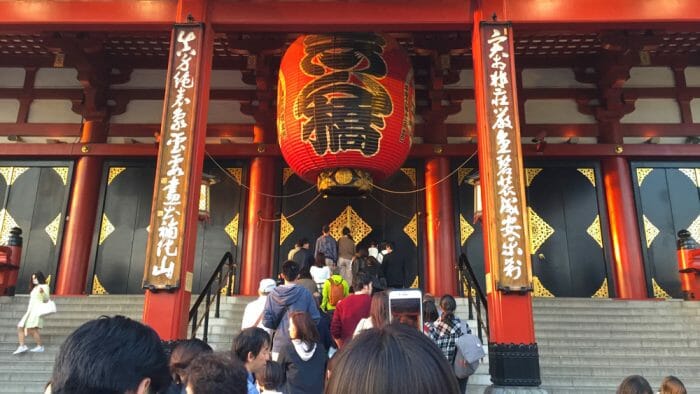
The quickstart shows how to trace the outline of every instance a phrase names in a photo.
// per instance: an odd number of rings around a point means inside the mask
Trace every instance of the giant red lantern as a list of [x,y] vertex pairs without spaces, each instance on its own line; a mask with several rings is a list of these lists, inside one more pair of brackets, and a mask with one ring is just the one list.
[[388,36],[371,33],[340,33],[324,35],[304,35],[292,43],[282,59],[279,74],[277,112],[278,139],[284,159],[300,177],[309,182],[317,182],[318,190],[327,194],[365,193],[370,190],[373,180],[381,180],[398,170],[408,156],[413,132],[415,106],[413,72],[407,56],[395,40]]

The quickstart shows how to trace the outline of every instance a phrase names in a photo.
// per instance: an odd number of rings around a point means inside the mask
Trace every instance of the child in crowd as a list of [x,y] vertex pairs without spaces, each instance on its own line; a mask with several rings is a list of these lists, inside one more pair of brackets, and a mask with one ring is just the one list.
[[281,394],[285,379],[285,371],[281,364],[274,361],[268,360],[265,368],[259,379],[259,383],[262,387],[261,393],[270,394]]

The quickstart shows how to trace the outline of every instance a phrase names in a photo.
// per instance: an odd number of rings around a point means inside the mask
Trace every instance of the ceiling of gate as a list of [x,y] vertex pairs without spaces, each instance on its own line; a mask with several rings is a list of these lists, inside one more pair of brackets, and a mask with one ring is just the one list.
[[[519,67],[556,67],[593,64],[600,55],[612,54],[632,57],[634,65],[661,64],[700,64],[700,32],[658,31],[654,30],[614,31],[587,31],[577,32],[516,30],[515,52],[518,57],[516,62]],[[57,54],[66,54],[63,66],[70,67],[72,61],[70,51],[75,48],[83,48],[86,53],[102,54],[107,62],[115,67],[126,66],[130,68],[165,68],[170,42],[169,32],[64,33],[0,34],[0,66],[51,66],[55,64]],[[232,33],[217,33],[214,49],[214,67],[218,69],[245,69],[251,66],[248,57],[255,54],[262,54],[280,58],[287,46],[300,34],[296,33]],[[419,69],[423,66],[422,60],[434,55],[451,54],[450,68],[455,69],[471,69],[471,34],[466,32],[413,32],[391,33],[414,59],[415,66]]]

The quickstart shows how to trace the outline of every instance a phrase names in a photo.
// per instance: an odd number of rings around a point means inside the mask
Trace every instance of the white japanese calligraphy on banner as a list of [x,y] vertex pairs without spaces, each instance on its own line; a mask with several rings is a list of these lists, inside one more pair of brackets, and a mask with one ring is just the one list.
[[511,57],[510,27],[504,24],[482,25],[482,47],[484,51],[485,95],[487,111],[490,151],[490,161],[492,165],[492,180],[495,184],[491,186],[495,192],[495,211],[493,216],[496,220],[495,242],[499,261],[498,288],[506,290],[522,290],[531,288],[531,274],[527,255],[524,223],[523,200],[519,133],[516,116],[514,98],[513,61]]
[[156,179],[158,183],[155,193],[151,219],[151,228],[156,230],[150,232],[143,287],[153,289],[172,289],[179,286],[186,197],[189,185],[188,178],[191,168],[192,135],[194,115],[194,99],[196,95],[195,81],[198,77],[198,56],[201,50],[202,38],[202,27],[198,25],[180,25],[175,27],[171,44],[170,61],[166,92],[166,104],[161,132],[161,141]]

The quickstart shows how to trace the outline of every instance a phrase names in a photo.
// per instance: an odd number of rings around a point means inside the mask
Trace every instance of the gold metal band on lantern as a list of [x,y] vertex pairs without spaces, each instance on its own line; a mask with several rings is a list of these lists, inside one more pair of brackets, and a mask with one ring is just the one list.
[[323,170],[317,177],[317,188],[319,192],[325,195],[346,196],[355,196],[364,195],[370,192],[372,188],[372,177],[368,172],[358,169],[342,168]]

